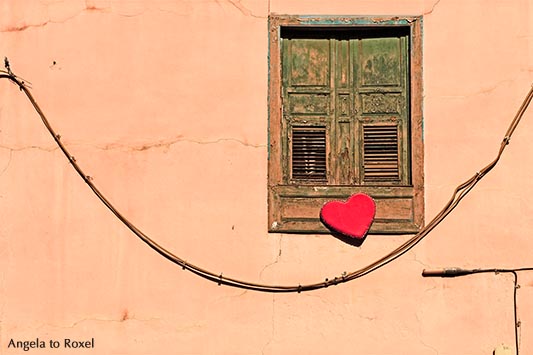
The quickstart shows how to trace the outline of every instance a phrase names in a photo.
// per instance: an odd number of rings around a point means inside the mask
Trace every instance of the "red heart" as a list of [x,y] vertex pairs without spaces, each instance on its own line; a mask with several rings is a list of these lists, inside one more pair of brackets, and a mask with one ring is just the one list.
[[351,196],[346,202],[338,201],[332,201],[325,203],[320,212],[320,216],[323,223],[332,230],[353,238],[363,239],[368,231],[374,220],[376,208],[374,200],[369,196],[363,193],[359,193]]

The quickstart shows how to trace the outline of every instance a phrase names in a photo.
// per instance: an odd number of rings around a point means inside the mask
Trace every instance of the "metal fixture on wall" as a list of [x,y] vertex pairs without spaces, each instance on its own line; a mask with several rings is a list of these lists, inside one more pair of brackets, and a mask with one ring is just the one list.
[[516,355],[519,355],[519,341],[518,328],[522,325],[518,319],[517,308],[517,290],[521,287],[518,283],[518,277],[517,273],[523,271],[533,271],[533,267],[522,267],[524,268],[506,269],[499,269],[495,268],[489,269],[472,269],[452,268],[434,269],[428,270],[424,269],[422,273],[422,277],[434,277],[451,278],[484,273],[493,273],[498,274],[509,273],[513,274],[514,278],[513,302],[514,310],[514,320],[515,342],[515,347]]

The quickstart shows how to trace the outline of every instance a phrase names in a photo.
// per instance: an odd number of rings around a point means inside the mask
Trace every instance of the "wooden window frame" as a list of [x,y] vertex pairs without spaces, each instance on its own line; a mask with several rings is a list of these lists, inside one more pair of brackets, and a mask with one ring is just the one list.
[[[297,233],[330,233],[319,219],[319,210],[325,202],[332,200],[343,200],[355,193],[362,192],[372,196],[376,202],[376,217],[369,233],[374,234],[406,234],[418,232],[424,223],[424,189],[422,91],[422,17],[371,17],[270,15],[269,20],[269,125],[268,190],[268,232]],[[322,28],[349,27],[355,29],[363,27],[409,27],[409,116],[410,128],[409,135],[410,183],[396,186],[370,185],[337,185],[296,183],[286,176],[287,164],[283,146],[283,109],[282,105],[281,30],[284,27],[311,27],[315,29]]]

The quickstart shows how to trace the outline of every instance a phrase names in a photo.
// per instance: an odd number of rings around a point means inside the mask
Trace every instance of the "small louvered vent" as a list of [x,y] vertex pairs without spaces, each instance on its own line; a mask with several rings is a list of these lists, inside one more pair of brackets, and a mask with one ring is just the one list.
[[326,127],[293,126],[292,131],[292,178],[298,180],[323,181],[327,181],[326,168]]
[[398,127],[395,125],[363,125],[364,152],[364,182],[392,182],[400,180],[399,171],[398,132]]

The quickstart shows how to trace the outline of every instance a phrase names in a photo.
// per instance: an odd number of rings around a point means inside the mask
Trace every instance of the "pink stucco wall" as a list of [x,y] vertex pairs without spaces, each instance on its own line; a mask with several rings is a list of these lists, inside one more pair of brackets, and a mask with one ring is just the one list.
[[[246,280],[276,284],[316,282],[363,266],[397,247],[410,236],[369,236],[359,249],[326,235],[267,234],[267,148],[268,14],[423,15],[425,188],[426,221],[430,219],[448,199],[454,187],[494,158],[508,124],[533,82],[533,0],[381,0],[377,1],[217,0],[49,0],[33,1],[5,0],[0,3],[0,57],[8,56],[15,72],[32,83],[35,97],[80,164],[125,215],[165,247],[207,269]],[[354,282],[303,294],[267,294],[216,286],[167,262],[137,239],[100,204],[62,156],[22,93],[5,79],[0,84],[0,354],[27,353],[7,346],[10,340],[95,340],[95,349],[30,349],[33,354],[357,354],[369,355],[424,354],[487,355],[499,344],[514,345],[512,276],[487,274],[454,279],[424,279],[420,275],[423,268],[450,266],[473,268],[533,266],[533,108],[527,113],[498,166],[478,185],[456,210],[415,249],[388,266]],[[533,354],[533,273],[520,273],[518,297],[522,354]]]

